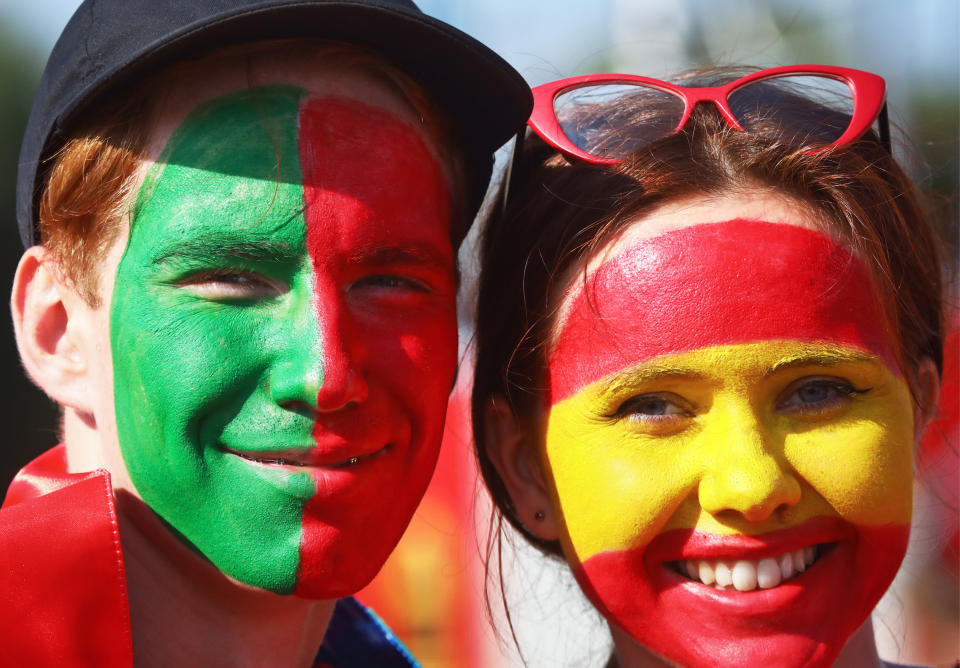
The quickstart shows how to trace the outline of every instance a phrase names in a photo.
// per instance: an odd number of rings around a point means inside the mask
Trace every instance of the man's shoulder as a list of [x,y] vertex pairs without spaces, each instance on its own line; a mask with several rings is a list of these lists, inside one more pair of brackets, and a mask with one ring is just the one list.
[[102,471],[68,475],[62,451],[52,450],[25,467],[10,486],[0,516],[0,646],[4,647],[5,659],[15,665],[69,665],[81,660],[89,665],[132,666],[132,648],[123,564],[109,475]]
[[[102,470],[79,474],[68,474],[63,446],[58,446],[29,463],[12,481],[0,510],[0,645],[13,665],[65,665],[132,666],[132,645],[124,569],[109,474]],[[315,664],[321,668],[349,668],[374,665],[384,668],[418,668],[419,664],[379,617],[352,597],[339,599]]]

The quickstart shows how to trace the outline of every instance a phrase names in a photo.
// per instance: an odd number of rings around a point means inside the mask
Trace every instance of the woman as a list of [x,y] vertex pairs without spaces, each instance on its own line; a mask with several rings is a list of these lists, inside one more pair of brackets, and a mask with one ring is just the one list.
[[[513,165],[504,213],[485,230],[478,308],[476,373],[473,395],[474,432],[481,469],[499,512],[534,545],[567,561],[585,594],[610,624],[615,666],[877,666],[869,613],[892,581],[906,548],[911,512],[913,450],[936,402],[941,357],[941,292],[938,244],[912,185],[889,153],[882,78],[845,68],[803,66],[750,73],[709,72],[684,80],[684,88],[643,78],[601,75],[540,86],[521,160]],[[819,82],[837,82],[853,109],[848,113],[824,103]]]

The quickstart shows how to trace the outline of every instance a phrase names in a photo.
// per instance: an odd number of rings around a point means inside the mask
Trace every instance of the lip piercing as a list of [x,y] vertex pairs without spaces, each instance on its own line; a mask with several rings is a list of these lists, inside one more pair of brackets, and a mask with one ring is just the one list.
[[538,510],[534,513],[534,517],[537,521],[541,521],[544,520],[545,516],[543,511],[539,510]]

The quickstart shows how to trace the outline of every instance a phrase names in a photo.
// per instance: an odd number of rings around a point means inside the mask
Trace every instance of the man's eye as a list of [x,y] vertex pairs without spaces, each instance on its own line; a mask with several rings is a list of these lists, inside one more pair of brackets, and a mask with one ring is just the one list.
[[690,417],[692,413],[686,401],[671,393],[652,393],[632,397],[620,405],[611,417],[618,418],[625,418],[652,423],[670,421],[685,417]]
[[831,377],[810,377],[800,379],[794,382],[783,391],[778,398],[775,407],[776,412],[814,415],[847,405],[855,395],[862,394],[869,392],[871,388],[858,389],[848,382],[842,379]]
[[398,290],[408,290],[425,293],[430,291],[429,286],[420,280],[406,276],[389,274],[377,274],[363,277],[353,282],[350,289],[375,289]]
[[194,274],[179,282],[180,286],[203,298],[214,300],[251,300],[272,297],[281,294],[286,288],[277,281],[261,274],[239,270],[215,270]]

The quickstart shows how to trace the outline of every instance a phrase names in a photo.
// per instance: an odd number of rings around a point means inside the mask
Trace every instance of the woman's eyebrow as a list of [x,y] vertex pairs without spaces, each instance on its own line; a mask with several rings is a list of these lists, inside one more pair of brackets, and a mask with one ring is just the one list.
[[667,365],[643,365],[621,371],[608,378],[607,383],[610,387],[616,387],[622,385],[630,385],[665,380],[701,380],[707,377],[704,373],[687,368]]
[[271,240],[226,240],[220,235],[211,235],[183,239],[162,250],[152,261],[155,266],[166,262],[182,260],[206,262],[215,262],[230,258],[256,262],[284,263],[299,260],[300,252],[288,243]]
[[774,363],[764,375],[770,376],[785,369],[813,366],[823,366],[827,367],[853,363],[865,363],[878,364],[876,356],[864,352],[838,349],[834,350],[801,352],[796,355],[785,357]]

